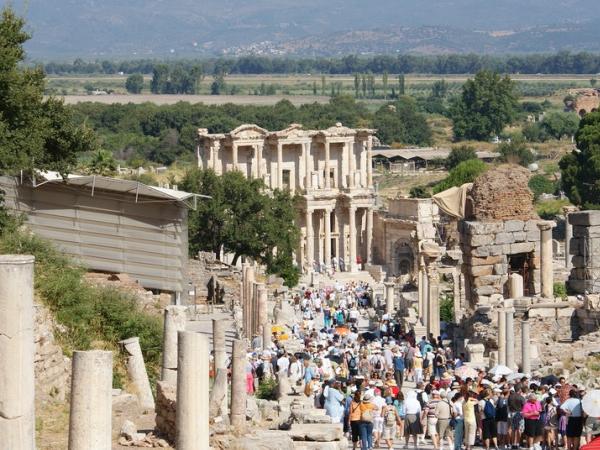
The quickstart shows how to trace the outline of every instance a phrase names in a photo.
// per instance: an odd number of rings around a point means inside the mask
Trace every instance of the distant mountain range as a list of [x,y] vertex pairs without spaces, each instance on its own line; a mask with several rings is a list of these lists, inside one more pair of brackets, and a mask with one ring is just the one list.
[[600,52],[600,10],[596,0],[288,0],[11,0],[12,4],[19,14],[25,16],[33,36],[27,47],[30,57],[37,59],[68,58],[146,57],[238,55],[242,54],[335,55],[350,53],[393,53],[397,52],[440,53],[459,52],[500,53],[547,52],[563,50]]

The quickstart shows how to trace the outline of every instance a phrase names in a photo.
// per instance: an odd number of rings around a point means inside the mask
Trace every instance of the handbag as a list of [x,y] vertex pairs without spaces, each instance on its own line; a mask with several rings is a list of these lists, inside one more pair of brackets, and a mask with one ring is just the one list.
[[361,412],[361,421],[368,422],[372,422],[373,420],[373,414],[371,410],[369,409]]

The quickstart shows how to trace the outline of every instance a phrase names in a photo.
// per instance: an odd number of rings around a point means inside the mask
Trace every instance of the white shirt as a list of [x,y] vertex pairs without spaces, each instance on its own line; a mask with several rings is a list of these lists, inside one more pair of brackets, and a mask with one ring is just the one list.
[[408,414],[414,414],[419,415],[421,412],[421,405],[417,399],[415,398],[407,398],[404,403],[405,413]]
[[386,402],[384,398],[380,396],[375,396],[371,402],[375,405],[377,409],[375,410],[374,411],[374,417],[378,417],[381,416],[381,412],[384,406],[385,407],[386,406]]
[[287,373],[290,363],[289,358],[284,356],[284,357],[279,358],[277,361],[277,366],[280,374],[281,373]]

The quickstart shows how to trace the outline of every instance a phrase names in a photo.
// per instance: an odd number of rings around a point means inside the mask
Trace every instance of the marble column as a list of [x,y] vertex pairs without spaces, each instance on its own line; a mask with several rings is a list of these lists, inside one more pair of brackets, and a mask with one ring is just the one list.
[[509,276],[509,292],[510,298],[515,299],[523,298],[524,294],[523,277],[518,274],[514,273]]
[[557,225],[553,222],[542,222],[537,224],[540,231],[540,236],[541,244],[540,248],[541,276],[541,297],[553,299],[553,264],[552,241],[552,229]]
[[462,318],[463,313],[462,310],[460,290],[460,273],[457,269],[452,272],[453,286],[453,298],[454,320],[454,324],[459,324]]
[[258,288],[258,331],[262,333],[262,329],[268,326],[268,290],[264,284],[260,284]]
[[283,189],[283,144],[279,141],[277,144],[277,186],[279,189]]
[[139,337],[134,337],[120,341],[128,355],[127,360],[127,367],[129,375],[137,392],[140,405],[143,409],[152,410],[155,408],[155,404],[152,391],[147,373],[139,340]]
[[330,145],[329,141],[325,141],[324,147],[325,151],[324,172],[324,185],[327,190],[331,187],[330,170]]
[[209,448],[209,411],[207,407],[209,403],[209,343],[207,337],[202,334],[194,332],[179,332],[178,337],[179,341],[178,358],[179,375],[177,382],[176,426],[177,436],[176,449],[181,450],[203,450]]
[[311,189],[312,187],[312,172],[310,164],[311,162],[310,155],[311,143],[304,143],[303,146],[305,154],[305,189]]
[[[112,352],[108,351],[92,350],[94,351],[75,351],[73,355],[72,367],[68,450],[106,450],[112,448],[112,394],[113,360]],[[21,448],[19,447],[5,447],[9,448]]]
[[162,363],[161,380],[166,382],[173,386],[176,386],[177,380],[177,364],[178,332],[185,330],[187,319],[187,307],[175,305],[169,305],[164,310],[163,350]]
[[497,315],[498,327],[498,364],[502,365],[506,365],[506,313],[504,308],[500,308]]
[[263,152],[263,148],[265,146],[261,143],[256,145],[257,153],[257,177],[262,180],[263,175],[262,170]]
[[[213,389],[214,392],[218,381],[221,385],[219,390],[224,393],[222,401],[220,403],[220,411],[221,415],[227,414],[228,403],[227,396],[228,385],[227,376],[227,367],[226,360],[227,356],[226,351],[225,328],[225,324],[222,320],[212,319],[213,342],[215,385]],[[220,375],[219,372],[223,372]]]
[[356,162],[356,160],[354,153],[354,142],[350,142],[346,144],[348,153],[349,163],[349,187],[354,189],[355,185]]
[[313,271],[314,253],[314,232],[312,216],[313,216],[313,210],[307,208],[306,215],[306,254],[309,271]]
[[506,308],[505,311],[506,316],[505,317],[506,333],[505,331],[506,343],[506,366],[514,370],[517,368],[515,362],[515,340],[514,317],[514,308]]
[[34,342],[34,257],[22,255],[0,255],[0,439],[2,448],[18,450],[35,450],[35,412],[34,395],[35,391],[34,368],[35,347]]
[[393,316],[395,311],[395,283],[391,282],[384,283],[385,287],[386,305],[386,312],[389,316]]
[[233,142],[232,145],[232,160],[233,170],[239,170],[238,163],[238,146],[236,142]]
[[324,262],[327,267],[331,267],[331,210],[325,208],[324,213]]
[[236,340],[233,342],[232,361],[232,379],[230,417],[230,422],[233,428],[241,432],[244,432],[246,417],[246,403],[247,399],[246,384],[246,348],[245,343],[241,340]]
[[366,260],[367,264],[372,264],[372,252],[373,230],[373,208],[369,207],[367,210],[366,225]]
[[419,270],[419,284],[418,288],[419,298],[419,316],[423,325],[427,327],[428,305],[428,280],[425,267],[423,264]]
[[439,288],[439,276],[436,269],[433,265],[429,265],[427,273],[428,283],[428,309],[427,331],[432,334],[436,338],[440,335]]
[[267,323],[263,326],[262,333],[262,338],[263,350],[266,350],[271,348],[272,340],[272,329],[271,325],[267,320]]
[[525,314],[521,322],[521,350],[522,360],[521,369],[522,373],[529,374],[531,373],[531,352],[530,325],[527,314]]
[[356,262],[356,207],[351,205],[348,209],[349,213],[349,259],[348,264],[351,272],[355,272],[358,270]]
[[367,141],[367,184],[368,188],[372,188],[373,186],[373,181],[372,154],[372,136],[369,136],[368,140]]
[[573,227],[569,221],[569,211],[565,209],[565,243],[564,248],[565,264],[565,268],[570,269],[572,268],[572,261],[570,253],[570,242],[572,238],[573,231]]

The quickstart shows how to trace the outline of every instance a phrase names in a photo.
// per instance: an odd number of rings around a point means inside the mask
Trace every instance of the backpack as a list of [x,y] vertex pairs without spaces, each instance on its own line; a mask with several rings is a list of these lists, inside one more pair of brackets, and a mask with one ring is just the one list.
[[264,373],[264,368],[263,364],[265,364],[261,362],[260,365],[259,363],[255,369],[255,372],[258,378],[262,378],[262,377]]
[[506,422],[508,419],[508,404],[506,399],[502,398],[500,398],[497,404],[495,417],[496,421],[501,422]]
[[423,398],[423,391],[421,391],[417,393],[417,399],[419,402],[422,408],[424,408],[426,404],[426,403]]
[[356,369],[357,366],[356,357],[355,358],[354,356],[350,358],[348,365],[349,369]]
[[377,358],[376,363],[375,361],[374,369],[378,371],[382,370],[381,358]]
[[396,414],[393,408],[389,408],[385,416],[385,425],[389,427],[392,427],[396,422]]
[[320,408],[324,408],[325,400],[326,400],[325,397],[324,392],[321,392],[321,393],[318,398],[318,407]]
[[496,409],[492,403],[491,401],[487,400],[486,399],[483,413],[485,418],[488,419],[494,418],[495,420],[496,414]]
[[423,360],[423,368],[425,369],[429,367],[429,360],[426,356]]

